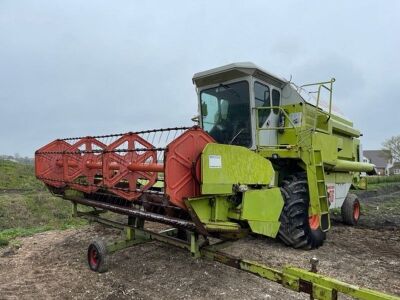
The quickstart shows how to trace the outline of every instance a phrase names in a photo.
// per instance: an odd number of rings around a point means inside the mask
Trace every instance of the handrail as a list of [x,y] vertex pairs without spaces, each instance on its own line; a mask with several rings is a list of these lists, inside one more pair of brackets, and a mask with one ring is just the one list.
[[[300,86],[300,89],[304,88],[302,87],[314,86],[318,85],[317,97],[316,108],[320,108],[319,107],[321,88],[324,88],[329,91],[330,96],[329,97],[329,110],[327,122],[328,122],[331,117],[332,107],[332,103],[333,85],[334,81],[335,83],[335,78],[331,78],[331,80],[330,81],[320,82],[315,83],[307,84]],[[329,83],[329,87],[325,85]]]
[[[264,130],[276,130],[293,129],[296,131],[296,135],[297,139],[299,138],[298,129],[298,128],[293,122],[290,118],[286,111],[281,107],[279,106],[269,106],[267,107],[256,107],[252,108],[256,111],[256,147],[259,147],[259,131]],[[268,110],[268,109],[272,111],[273,109],[277,109],[281,112],[282,112],[285,118],[286,119],[287,119],[291,126],[275,127],[260,128],[259,125],[259,116],[258,111],[263,110]],[[268,147],[282,147],[282,145],[268,145]],[[298,141],[295,143],[298,144]],[[279,113],[278,116],[280,115]]]
[[[265,110],[272,109],[270,110],[276,109],[280,110],[289,121],[292,126],[290,127],[276,127],[276,129],[289,129],[287,128],[297,129],[296,125],[294,124],[287,113],[282,107],[278,106],[269,106],[267,107],[254,107],[253,109],[258,111],[259,110]],[[260,128],[258,124],[259,124],[258,119],[258,114],[256,114],[256,129],[263,130],[269,130],[274,128]]]

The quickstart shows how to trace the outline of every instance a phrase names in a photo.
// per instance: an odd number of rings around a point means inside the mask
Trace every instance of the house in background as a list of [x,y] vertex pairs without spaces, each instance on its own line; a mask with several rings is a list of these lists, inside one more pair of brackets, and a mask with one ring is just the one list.
[[391,156],[391,154],[389,150],[364,150],[363,152],[364,160],[369,163],[371,163],[375,165],[375,170],[377,175],[386,176],[384,175],[389,175],[391,169],[394,165],[393,160]]
[[400,175],[400,162],[394,162],[392,167],[390,168],[389,169],[389,175]]

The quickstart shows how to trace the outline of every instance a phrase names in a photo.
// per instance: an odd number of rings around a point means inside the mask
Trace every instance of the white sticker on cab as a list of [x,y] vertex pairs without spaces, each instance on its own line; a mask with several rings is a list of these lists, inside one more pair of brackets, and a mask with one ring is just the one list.
[[220,155],[209,155],[209,168],[222,168],[222,160]]

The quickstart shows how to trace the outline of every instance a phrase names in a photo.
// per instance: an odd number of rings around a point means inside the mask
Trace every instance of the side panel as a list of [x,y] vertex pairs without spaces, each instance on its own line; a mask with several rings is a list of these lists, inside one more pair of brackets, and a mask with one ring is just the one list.
[[305,122],[303,110],[304,105],[296,104],[286,105],[282,107],[289,117],[289,121],[285,116],[284,124],[285,130],[278,130],[278,143],[281,145],[295,145],[299,143],[299,137],[297,130],[299,130],[304,122]]
[[227,195],[212,195],[193,198],[188,198],[186,203],[195,220],[196,219],[203,224],[205,230],[209,232],[238,231],[241,229],[240,223],[247,222],[252,232],[271,237],[276,237],[280,226],[279,218],[284,204],[284,201],[279,188],[266,188],[262,189],[256,189],[243,192],[242,202],[236,205],[232,200],[231,196]]
[[261,185],[265,186],[270,184],[273,179],[274,171],[271,162],[267,159],[248,149],[240,146],[217,144],[209,143],[204,149],[201,156],[201,195],[218,194],[231,194],[234,185]]
[[280,225],[279,219],[284,203],[281,193],[279,188],[270,188],[272,189],[250,190],[244,193],[243,198],[241,220],[247,220],[252,232],[275,238],[278,232]]
[[240,225],[236,222],[230,222],[228,216],[229,212],[233,207],[227,196],[222,196],[216,195],[214,196],[205,196],[187,199],[187,205],[191,208],[190,210],[195,214],[195,218],[199,220],[208,232],[217,231],[236,231],[240,230]]
[[326,182],[328,195],[328,199],[330,204],[330,209],[337,208],[341,207],[348,193],[351,186],[352,182],[353,175],[351,173],[339,172],[337,173],[330,173],[326,175]]
[[337,160],[338,152],[338,138],[334,136],[317,132],[313,136],[313,149],[316,150],[321,150],[323,159],[323,162],[326,164],[335,165],[335,161]]
[[342,206],[345,199],[347,195],[351,185],[351,183],[327,183],[328,198],[330,203],[329,209],[339,208]]

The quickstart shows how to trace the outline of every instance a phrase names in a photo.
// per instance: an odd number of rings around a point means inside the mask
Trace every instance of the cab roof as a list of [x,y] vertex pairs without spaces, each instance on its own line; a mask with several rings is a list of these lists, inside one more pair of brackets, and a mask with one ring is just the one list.
[[270,83],[277,87],[282,88],[288,81],[269,72],[263,69],[251,62],[237,62],[239,63],[234,63],[215,68],[194,74],[193,78],[193,82],[197,87],[201,87],[213,84],[219,83],[241,77],[250,75]]

